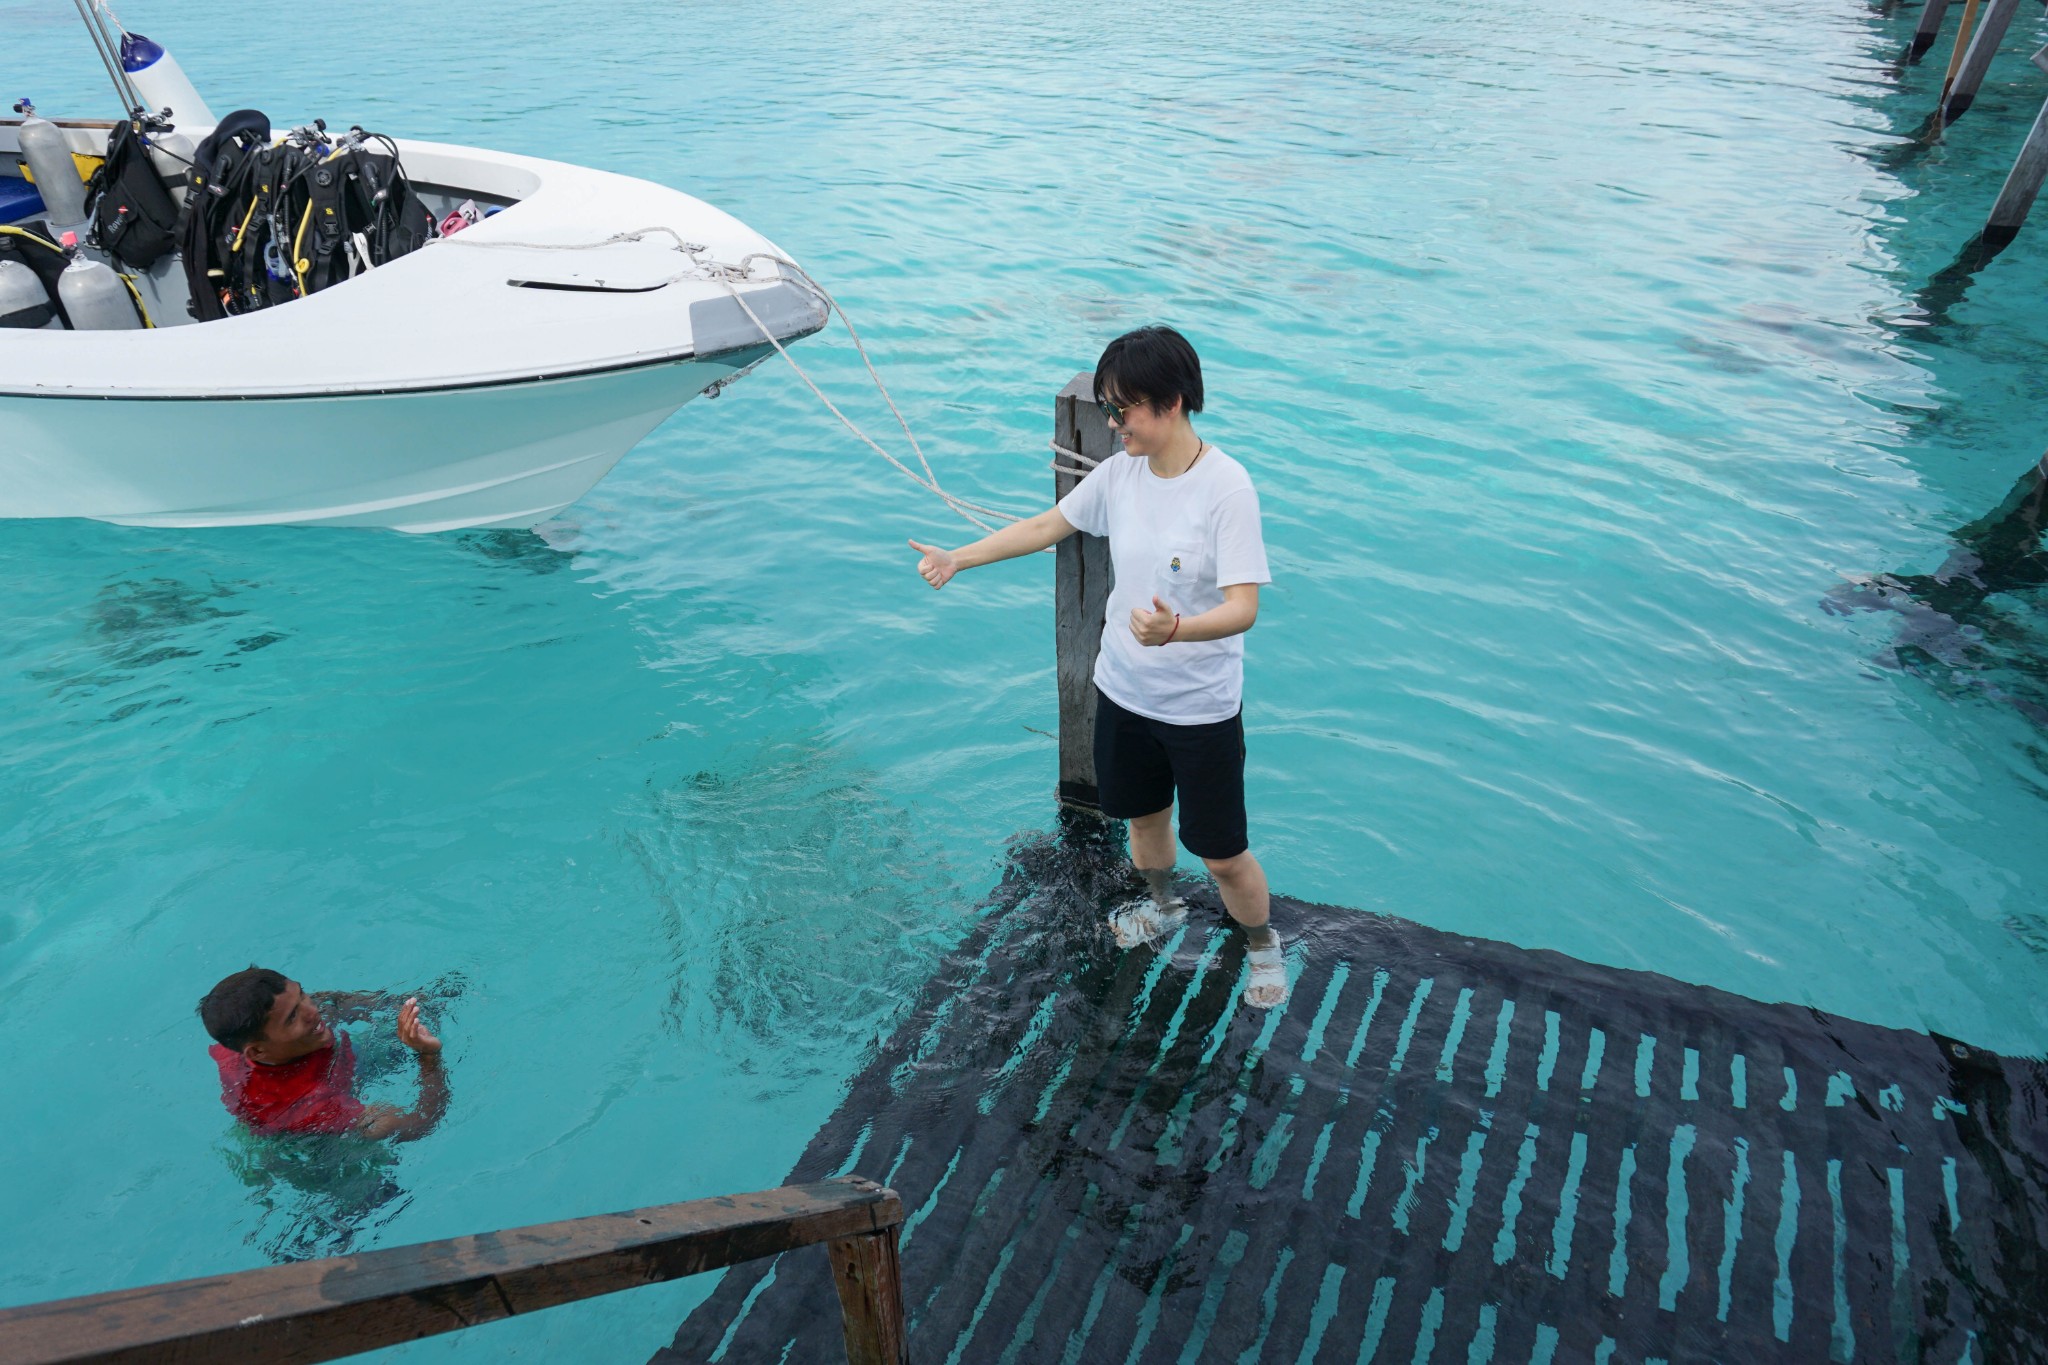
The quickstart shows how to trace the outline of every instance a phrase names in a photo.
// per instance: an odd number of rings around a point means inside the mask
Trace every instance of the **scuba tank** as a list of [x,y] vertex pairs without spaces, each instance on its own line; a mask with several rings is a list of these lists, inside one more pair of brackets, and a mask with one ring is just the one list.
[[61,241],[70,256],[70,262],[59,278],[59,297],[74,330],[139,330],[142,324],[127,285],[113,269],[78,252],[76,234],[67,232]]
[[64,134],[56,125],[36,115],[31,100],[23,99],[12,107],[24,117],[17,131],[19,150],[33,177],[53,228],[70,228],[82,224],[86,216],[85,187]]
[[217,120],[176,61],[159,45],[140,34],[124,33],[120,45],[120,59],[123,71],[145,105],[144,112],[152,114],[167,109],[176,121],[190,127],[212,127]]
[[15,260],[0,260],[0,328],[61,328],[49,296],[40,279],[27,265]]
[[145,140],[150,150],[151,163],[177,206],[182,207],[188,195],[189,175],[196,153],[196,145],[191,137],[171,129],[146,131]]

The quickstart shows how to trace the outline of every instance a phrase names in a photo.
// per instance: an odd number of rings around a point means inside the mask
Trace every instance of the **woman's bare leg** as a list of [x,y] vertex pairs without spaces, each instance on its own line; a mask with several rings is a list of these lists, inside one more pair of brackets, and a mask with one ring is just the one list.
[[1244,993],[1247,1003],[1259,1008],[1273,1008],[1285,1002],[1289,991],[1279,937],[1270,924],[1270,895],[1266,875],[1254,856],[1248,851],[1227,859],[1204,859],[1205,864],[1216,880],[1226,909],[1233,920],[1246,929],[1253,976]]
[[1176,859],[1172,825],[1172,805],[1160,811],[1128,821],[1130,851],[1134,867],[1144,879],[1155,902],[1163,909],[1172,898],[1171,881]]
[[1110,928],[1119,946],[1128,949],[1156,941],[1185,924],[1186,908],[1173,896],[1172,885],[1175,857],[1170,808],[1129,821],[1129,835],[1133,864],[1145,881],[1149,896],[1123,906],[1110,917]]
[[1270,895],[1266,875],[1256,859],[1248,850],[1231,858],[1202,860],[1216,881],[1225,907],[1232,919],[1248,929],[1267,927],[1270,913]]

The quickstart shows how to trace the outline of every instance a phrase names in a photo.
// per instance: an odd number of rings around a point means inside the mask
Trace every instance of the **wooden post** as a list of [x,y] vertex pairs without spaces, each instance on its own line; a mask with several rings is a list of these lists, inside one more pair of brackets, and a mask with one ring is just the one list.
[[[1059,701],[1059,800],[1066,805],[1099,812],[1099,800],[1092,749],[1096,696],[1092,679],[1113,572],[1106,539],[1081,533],[1059,542],[1056,565],[1056,678]],[[1056,399],[1055,440],[1058,445],[1099,463],[1117,453],[1114,437],[1095,399],[1092,374],[1082,373],[1061,390]],[[1078,485],[1082,476],[1055,469],[1055,497],[1063,497]],[[1063,454],[1055,459],[1058,466],[1076,465]]]
[[1935,43],[1949,0],[1925,0],[1918,24],[1907,53],[1907,62],[1916,63]]
[[909,1355],[898,1256],[899,1228],[892,1227],[827,1244],[842,1309],[844,1342],[849,1365],[908,1365]]
[[2016,237],[2048,173],[2048,103],[2044,103],[2002,188],[1982,232],[1982,242],[1993,251],[2001,250]]
[[1974,32],[1970,34],[1968,46],[1945,92],[1940,112],[1940,126],[1945,127],[1961,116],[1973,103],[1998,47],[2005,35],[2018,6],[2019,0],[1985,0],[1984,13]]
[[1937,124],[1945,107],[1957,73],[1974,31],[1980,0],[1965,0],[1965,5],[1956,35],[1952,43],[1951,53],[1945,72],[1935,115]]

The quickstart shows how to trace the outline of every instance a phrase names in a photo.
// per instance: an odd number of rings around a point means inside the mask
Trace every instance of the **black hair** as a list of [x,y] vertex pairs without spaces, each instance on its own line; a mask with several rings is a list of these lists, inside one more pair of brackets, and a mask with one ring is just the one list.
[[1148,326],[1119,336],[1105,347],[1094,373],[1094,391],[1098,402],[1106,398],[1126,404],[1144,402],[1156,409],[1170,406],[1178,397],[1186,414],[1198,413],[1203,409],[1204,389],[1199,359],[1192,345],[1178,332],[1166,326]]
[[209,1034],[224,1047],[237,1051],[264,1038],[269,1014],[276,999],[288,985],[287,979],[277,971],[253,966],[222,979],[198,1004],[198,1013]]

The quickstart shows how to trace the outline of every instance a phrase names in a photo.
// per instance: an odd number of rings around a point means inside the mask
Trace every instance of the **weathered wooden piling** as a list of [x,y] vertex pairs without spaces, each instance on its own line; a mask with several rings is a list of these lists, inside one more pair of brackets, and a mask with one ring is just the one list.
[[906,1365],[909,1359],[900,1265],[900,1238],[897,1224],[829,1242],[827,1248],[842,1309],[842,1334],[848,1365]]
[[[1965,14],[1965,27],[1959,34],[1958,47],[1962,52],[1959,62],[1952,60],[1950,76],[1945,84],[1938,122],[1943,128],[1960,117],[1973,104],[1996,51],[2003,39],[2018,8],[2019,0],[1984,0],[1984,11],[1973,31],[1968,27],[1969,13]],[[1964,34],[1968,40],[1966,51],[1961,49]],[[1970,9],[1976,9],[1976,0],[1970,0]]]
[[2044,102],[1994,204],[1982,233],[1983,245],[1994,251],[2002,249],[2016,237],[2029,212],[2048,173],[2048,102]]
[[1925,0],[1916,30],[1907,52],[1908,63],[1917,62],[1935,43],[1950,0]]
[[[1056,678],[1059,703],[1059,800],[1065,805],[1096,811],[1099,803],[1092,745],[1096,696],[1092,678],[1113,572],[1106,539],[1078,533],[1057,546],[1055,599],[1056,617]],[[1093,465],[1115,454],[1115,439],[1095,399],[1092,373],[1078,374],[1056,397],[1054,445],[1062,452],[1054,462],[1056,499],[1070,493]]]
[[1947,99],[1974,31],[1980,0],[1965,0],[1965,5],[1952,46],[1934,116],[1935,123],[1938,129],[1942,109],[1946,106]]

